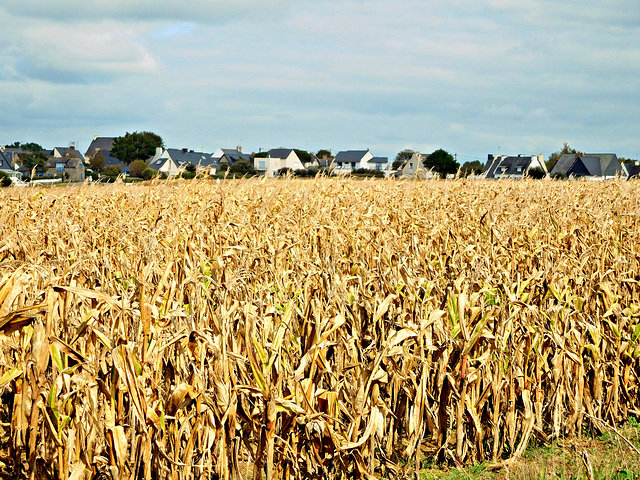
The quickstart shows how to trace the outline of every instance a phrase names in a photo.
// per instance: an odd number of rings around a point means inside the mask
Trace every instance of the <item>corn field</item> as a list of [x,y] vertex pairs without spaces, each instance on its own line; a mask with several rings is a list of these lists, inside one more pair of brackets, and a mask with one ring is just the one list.
[[360,181],[320,178],[313,180],[170,181],[140,186],[112,185],[0,190],[0,474],[3,478],[110,479],[328,479],[413,477],[426,457],[453,464],[487,461],[499,464],[520,456],[529,443],[595,434],[640,413],[639,386],[640,358],[640,196],[637,182],[469,181]]

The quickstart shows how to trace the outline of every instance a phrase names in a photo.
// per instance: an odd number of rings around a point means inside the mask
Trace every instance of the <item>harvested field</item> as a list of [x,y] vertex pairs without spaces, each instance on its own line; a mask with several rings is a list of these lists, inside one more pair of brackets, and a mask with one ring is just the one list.
[[637,182],[465,181],[355,181],[343,179],[296,180],[177,181],[138,186],[87,186],[51,189],[0,189],[0,475],[4,478],[118,479],[361,478],[413,475],[427,454],[439,463],[507,462],[520,456],[529,443],[600,434],[640,413],[638,378],[640,370],[640,196]]

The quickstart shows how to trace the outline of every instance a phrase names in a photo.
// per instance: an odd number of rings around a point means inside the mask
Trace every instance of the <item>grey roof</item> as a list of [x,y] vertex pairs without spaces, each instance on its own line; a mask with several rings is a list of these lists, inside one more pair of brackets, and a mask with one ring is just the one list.
[[149,167],[155,170],[159,170],[165,163],[169,161],[169,158],[165,157],[160,157],[154,161],[149,164]]
[[183,148],[184,149],[166,149],[169,155],[177,165],[181,165],[190,163],[197,166],[209,166],[216,163],[211,154],[207,154],[202,152],[196,152],[192,150],[188,150]]
[[346,163],[356,163],[360,162],[365,155],[370,151],[368,150],[348,150],[346,151],[341,151],[337,153],[334,161],[339,164]]
[[578,157],[576,160],[582,163],[590,176],[598,176],[602,175],[601,162],[599,157],[585,156],[586,157]]
[[285,159],[290,155],[293,150],[294,149],[290,149],[281,148],[277,149],[271,149],[269,152],[269,157],[272,158]]
[[111,151],[115,137],[94,137],[94,139],[88,148],[85,155],[90,158],[94,156],[97,150],[106,151]]
[[622,167],[616,155],[614,154],[585,154],[581,155],[575,154],[562,154],[551,172],[552,175],[561,174],[565,176],[615,176],[623,173]]
[[14,170],[11,165],[11,161],[7,158],[3,152],[0,152],[0,170],[3,171],[9,172],[9,171],[13,172]]
[[223,153],[223,157],[225,157],[227,161],[230,165],[241,159],[251,160],[251,156],[243,153],[236,149],[222,149]]
[[498,178],[503,175],[506,176],[521,175],[531,166],[532,156],[508,156],[504,157],[500,156],[496,156],[492,160],[488,160],[484,170],[486,178]]
[[67,156],[73,158],[79,158],[83,159],[84,158],[80,152],[73,147],[57,147],[53,150],[57,150],[60,154],[63,157]]
[[627,162],[624,164],[624,168],[627,174],[627,178],[639,178],[640,176],[640,162],[634,161],[636,162]]
[[388,157],[374,157],[367,161],[369,163],[388,164]]
[[83,168],[83,160],[79,158],[73,157],[51,157],[48,161],[49,168],[55,168],[58,163],[64,163],[66,168]]
[[91,158],[95,157],[96,154],[99,153],[105,158],[105,167],[112,166],[119,166],[123,165],[123,162],[116,158],[111,156],[110,151],[108,150],[100,150],[95,152],[93,156],[89,157]]
[[571,168],[575,162],[577,155],[575,154],[562,154],[558,160],[551,171],[551,175],[561,174],[566,176]]

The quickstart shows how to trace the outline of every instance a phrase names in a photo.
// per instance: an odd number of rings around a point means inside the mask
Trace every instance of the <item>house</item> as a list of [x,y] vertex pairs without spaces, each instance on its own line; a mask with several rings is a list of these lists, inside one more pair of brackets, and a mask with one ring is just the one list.
[[[224,170],[225,169],[230,166],[237,161],[242,159],[246,160],[251,161],[252,159],[251,155],[246,154],[242,153],[242,148],[243,147],[239,146],[235,149],[226,149],[220,148],[213,153],[212,156],[215,162],[217,169],[220,170],[222,166]],[[224,164],[227,167],[223,167]]]
[[61,177],[66,180],[71,181],[84,181],[85,175],[84,156],[77,151],[72,145],[71,147],[57,147],[53,149],[53,154],[49,159],[47,163],[47,167],[46,176]]
[[529,169],[536,168],[540,169],[547,174],[547,169],[545,164],[543,155],[538,155],[524,156],[520,154],[516,156],[498,155],[489,154],[484,170],[483,174],[485,178],[490,179],[509,178],[520,179],[528,173]]
[[[104,170],[110,167],[114,168],[120,168],[120,173],[128,175],[129,169],[128,165],[124,165],[122,161],[116,158],[111,156],[111,152],[115,138],[116,137],[104,137],[94,136],[93,140],[89,146],[85,154],[85,160],[91,168],[97,168],[97,165],[100,165],[100,169]],[[94,161],[95,157],[99,160]]]
[[628,179],[632,179],[632,178],[636,179],[640,178],[640,161],[627,161],[622,163],[623,175]]
[[9,157],[4,154],[5,153],[0,151],[0,171],[6,173],[10,177],[18,177],[18,171],[13,167],[9,158]]
[[189,164],[196,165],[196,171],[208,171],[215,174],[216,168],[216,161],[211,154],[207,154],[202,152],[196,152],[187,148],[177,149],[165,149],[158,147],[155,154],[149,161],[150,168],[168,175],[176,175]]
[[387,171],[389,167],[388,157],[373,157],[367,161],[365,168],[375,170]]
[[418,152],[414,152],[411,158],[405,162],[403,166],[394,175],[400,178],[416,178],[423,179],[434,178],[435,174],[425,167],[423,162],[427,155],[422,154]]
[[336,154],[333,164],[335,173],[347,173],[356,169],[369,168],[368,162],[373,158],[373,154],[368,150],[353,150],[341,151]]
[[267,157],[254,156],[254,167],[259,173],[269,177],[274,177],[279,175],[280,171],[284,169],[297,170],[305,168],[297,154],[293,149],[288,149],[280,148],[270,150]]
[[5,147],[0,147],[0,151],[4,154],[5,158],[9,161],[10,165],[15,169],[19,168],[22,164],[22,160],[31,154],[33,152],[22,150],[21,148]]
[[576,154],[562,154],[550,173],[553,176],[572,177],[580,177],[591,180],[603,180],[617,177],[618,176],[626,175],[621,163],[615,154],[586,154],[580,153]]

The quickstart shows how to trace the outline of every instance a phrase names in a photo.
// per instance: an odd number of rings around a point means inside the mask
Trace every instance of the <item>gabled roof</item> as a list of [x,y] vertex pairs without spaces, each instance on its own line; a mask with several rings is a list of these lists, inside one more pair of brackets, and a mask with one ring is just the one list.
[[85,155],[90,158],[94,156],[97,150],[103,151],[103,153],[107,151],[110,152],[113,147],[113,143],[116,137],[100,137],[96,136],[86,151]]
[[335,163],[356,163],[360,162],[365,155],[370,152],[368,150],[350,150],[346,151],[342,151],[338,152],[335,158]]
[[51,157],[48,161],[49,168],[55,168],[57,164],[64,162],[65,168],[83,168],[83,160],[79,158],[73,157]]
[[[577,157],[575,162],[580,162],[585,168],[587,172],[587,175],[592,176],[598,176],[602,175],[601,163],[600,158],[591,156],[586,157]],[[574,169],[576,166],[574,163]]]
[[564,154],[560,156],[560,157],[550,173],[553,175],[560,174],[566,176],[568,171],[569,171],[575,162],[577,155],[575,154]]
[[163,165],[171,160],[169,157],[161,156],[149,164],[149,167],[155,170],[159,170]]
[[183,148],[184,149],[167,149],[168,154],[178,166],[190,163],[197,166],[208,166],[216,163],[211,154],[207,154],[202,152],[196,152],[192,150],[188,150]]
[[287,159],[289,155],[290,155],[293,150],[294,149],[290,149],[281,148],[277,149],[271,149],[269,152],[269,158]]
[[80,152],[73,147],[55,147],[54,150],[55,151],[57,150],[61,156],[62,157],[77,158],[82,159],[84,158]]
[[622,167],[616,155],[614,154],[585,154],[581,155],[575,154],[562,154],[551,172],[552,175],[560,174],[564,176],[574,175],[575,176],[600,176],[611,177],[623,173]]
[[118,166],[123,165],[123,162],[116,158],[111,156],[110,151],[111,150],[101,150],[94,152],[94,153],[90,158],[89,156],[90,159],[94,158],[97,153],[101,154],[105,159],[105,167],[112,166]]
[[486,178],[498,178],[502,176],[522,175],[530,166],[532,161],[532,156],[497,156],[487,162],[484,172]]
[[11,161],[7,158],[3,152],[0,152],[0,170],[3,171],[9,172],[9,171],[13,172],[14,170],[11,165]]
[[[251,156],[243,153],[236,149],[222,149],[223,155],[227,160],[230,165],[237,161],[243,159],[247,160],[251,160]],[[218,160],[223,157],[219,157],[215,160]]]
[[630,161],[632,162],[627,162],[623,164],[623,169],[624,169],[627,176],[627,178],[639,178],[640,176],[640,162],[636,161]]
[[374,157],[370,159],[369,158],[368,163],[387,164],[388,164],[388,157]]

